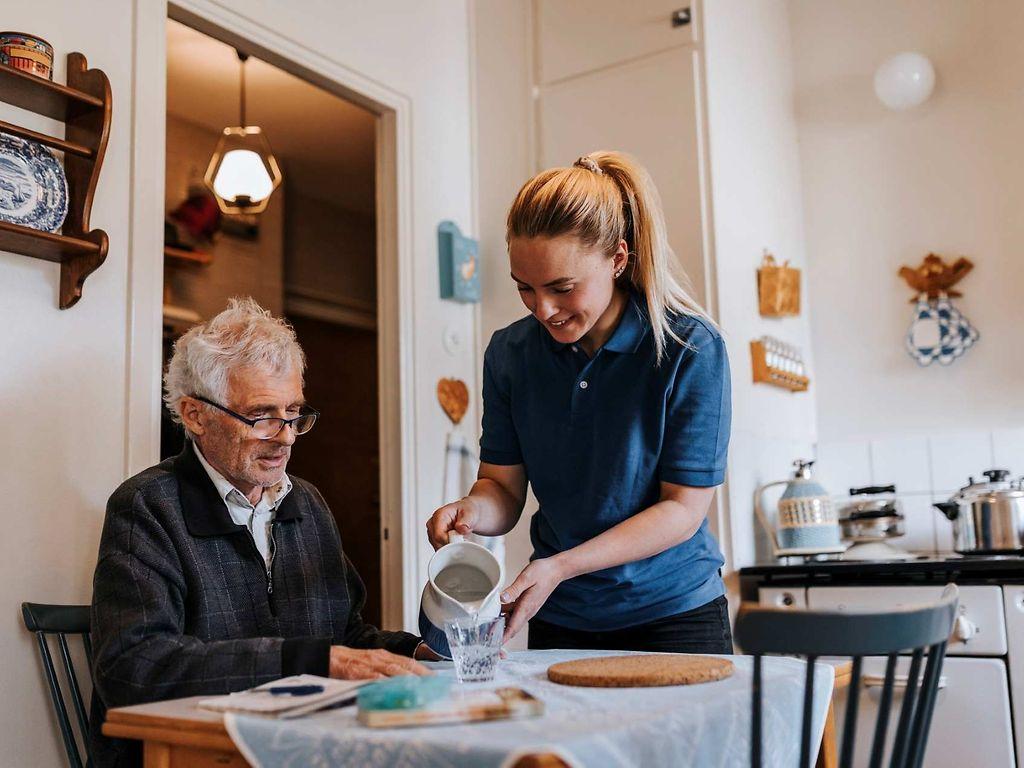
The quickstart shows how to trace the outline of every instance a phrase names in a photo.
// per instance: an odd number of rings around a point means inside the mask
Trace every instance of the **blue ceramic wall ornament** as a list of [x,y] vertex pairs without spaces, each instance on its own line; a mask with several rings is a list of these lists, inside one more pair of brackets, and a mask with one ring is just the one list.
[[972,262],[964,257],[949,265],[941,257],[932,253],[925,257],[917,268],[902,267],[898,273],[916,293],[910,327],[905,338],[905,347],[909,355],[921,366],[928,366],[937,361],[941,365],[947,366],[963,355],[979,338],[980,334],[953,304],[952,299],[963,295],[952,288],[973,268]]
[[949,297],[943,295],[932,301],[922,294],[916,302],[910,327],[906,336],[906,348],[911,357],[922,366],[927,366],[937,361],[942,365],[949,365],[965,353],[980,337],[979,332],[953,305]]
[[466,303],[475,303],[480,301],[479,251],[478,241],[463,235],[454,222],[446,220],[438,225],[438,244],[440,291],[440,297]]

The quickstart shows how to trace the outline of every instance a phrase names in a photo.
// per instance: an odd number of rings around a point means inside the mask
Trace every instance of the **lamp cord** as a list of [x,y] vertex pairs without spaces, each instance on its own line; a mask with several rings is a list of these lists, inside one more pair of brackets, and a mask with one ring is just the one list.
[[236,52],[240,61],[240,124],[242,128],[246,128],[246,91],[245,64],[250,55],[237,50]]

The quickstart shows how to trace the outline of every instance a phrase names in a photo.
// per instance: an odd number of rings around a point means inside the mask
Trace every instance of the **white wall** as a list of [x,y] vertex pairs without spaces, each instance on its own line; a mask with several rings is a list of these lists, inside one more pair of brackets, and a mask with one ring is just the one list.
[[[144,294],[131,296],[132,270],[152,269],[159,250],[128,254],[130,206],[153,208],[153,200],[132,197],[132,184],[147,185],[163,164],[160,156],[134,158],[145,177],[132,178],[132,50],[141,56],[164,47],[160,38],[133,40],[140,8],[152,14],[149,0],[99,0],[86,4],[22,4],[4,8],[6,25],[45,36],[61,54],[78,49],[110,76],[114,96],[113,129],[91,221],[108,232],[111,244],[106,263],[86,281],[83,299],[70,311],[57,310],[57,266],[15,254],[0,254],[0,394],[8,437],[0,451],[8,514],[0,554],[0,680],[6,700],[0,719],[1,763],[20,766],[60,764],[61,757],[30,635],[23,630],[17,608],[22,600],[87,603],[105,500],[131,467],[133,471],[156,456],[156,444],[128,446],[129,419],[145,413],[159,393],[128,392],[126,382],[130,359],[158,361],[157,335],[137,335],[127,318],[159,314],[159,281],[149,280]],[[435,224],[454,218],[464,230],[473,233],[470,159],[470,111],[467,8],[461,0],[365,2],[312,0],[301,5],[250,0],[246,2],[188,2],[187,7],[253,30],[273,30],[284,39],[310,48],[318,56],[402,95],[411,107],[412,209],[402,212],[411,228],[415,251],[412,316],[412,370],[416,401],[404,404],[413,411],[419,452],[404,481],[414,485],[417,515],[424,520],[440,502],[445,417],[435,401],[434,384],[440,376],[458,376],[473,382],[477,369],[476,343],[467,343],[460,354],[451,357],[442,347],[442,329],[450,323],[472,340],[474,309],[438,300]],[[418,529],[418,572],[422,572],[429,547]],[[24,115],[0,106],[2,119],[19,120]],[[31,119],[36,130],[56,130],[47,120]],[[155,424],[144,424],[141,433],[155,434]],[[151,237],[159,242],[159,213]],[[135,115],[139,124],[152,124],[147,115]]]
[[371,329],[377,328],[376,224],[372,215],[334,205],[326,201],[302,193],[289,185],[288,211],[285,224],[285,302],[288,312]]
[[[85,281],[82,299],[70,310],[57,309],[58,265],[14,254],[0,253],[0,410],[6,424],[7,438],[0,443],[0,476],[6,489],[4,533],[0,541],[0,687],[5,693],[0,720],[0,764],[12,766],[59,766],[65,759],[44,689],[42,670],[33,641],[21,622],[20,602],[87,603],[106,498],[125,475],[127,309],[130,105],[125,99],[131,88],[131,56],[113,42],[132,39],[132,8],[129,0],[106,0],[90,4],[39,4],[5,6],[5,22],[9,28],[38,33],[50,42],[58,52],[55,79],[64,82],[66,53],[85,52],[90,65],[106,71],[115,100],[109,145],[92,212],[91,224],[106,231],[111,245],[105,263]],[[61,124],[0,104],[0,118],[61,135]]]
[[[821,440],[830,441],[879,436],[1024,426],[1024,357],[1018,354],[1024,311],[1019,289],[1024,280],[1024,216],[1024,96],[1024,5],[1014,0],[933,0],[820,2],[796,0],[789,2],[808,250],[812,254],[808,283],[814,304],[813,329]],[[976,267],[957,287],[965,296],[954,302],[981,332],[981,340],[953,365],[921,368],[902,349],[911,316],[912,291],[896,274],[901,265],[916,266],[930,250],[949,258],[966,254]],[[906,112],[890,112],[875,97],[871,83],[877,66],[889,56],[909,49],[929,55],[938,74],[935,92],[926,104]],[[1024,473],[1024,462],[1010,468]]]
[[[530,30],[532,22],[530,3],[523,0],[473,0],[473,21],[474,103],[477,206],[481,261],[481,303],[480,360],[493,332],[528,314],[510,278],[505,236],[505,222],[509,206],[520,187],[533,173],[533,110]],[[532,550],[529,534],[529,518],[537,506],[531,495],[519,526],[505,538],[505,566],[509,582],[528,564]],[[474,400],[479,401],[482,370],[471,381],[475,382]],[[526,633],[522,633],[512,641],[512,648],[525,647]]]
[[808,317],[818,302],[804,287],[803,311],[798,318],[764,319],[757,314],[756,271],[764,248],[797,267],[806,267],[796,120],[792,112],[793,78],[791,59],[793,45],[784,6],[770,0],[716,0],[706,3],[704,23],[708,137],[718,317],[726,338],[732,369],[733,393],[733,429],[727,483],[729,536],[724,536],[730,570],[753,563],[760,538],[754,531],[752,497],[757,484],[787,477],[793,458],[811,456],[816,435],[815,400],[819,388],[814,380],[808,392],[796,394],[763,384],[752,384],[749,341],[769,333],[801,348],[813,374]]
[[[1018,2],[987,0],[965,4],[944,0],[814,2],[793,0],[789,4],[808,250],[812,255],[807,283],[814,302],[813,333],[818,392],[820,478],[834,495],[858,485],[896,483],[907,519],[908,535],[897,543],[907,548],[948,550],[952,547],[950,523],[929,506],[993,465],[1024,473],[1024,360],[1017,353],[1024,310],[1018,296],[1024,273],[1019,247],[1024,240],[1024,154],[1019,141],[1024,132],[1024,7]],[[896,273],[901,265],[916,266],[930,250],[949,258],[966,254],[977,266],[958,286],[965,296],[954,302],[981,332],[981,340],[953,365],[921,368],[903,351],[903,339],[911,320],[911,291]],[[889,56],[909,49],[931,57],[938,77],[931,100],[902,114],[888,110],[874,96],[872,84],[875,68]]]

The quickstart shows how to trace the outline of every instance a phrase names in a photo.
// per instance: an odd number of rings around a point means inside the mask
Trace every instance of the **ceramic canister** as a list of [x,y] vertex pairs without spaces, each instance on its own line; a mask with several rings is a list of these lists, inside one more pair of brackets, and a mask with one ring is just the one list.
[[53,49],[51,45],[41,38],[22,33],[8,31],[0,33],[0,63],[29,73],[41,77],[52,80]]
[[805,467],[801,467],[793,480],[789,482],[783,495],[778,503],[778,537],[781,548],[800,549],[837,547],[840,543],[840,531],[837,512],[830,497],[824,488],[811,478]]
[[436,653],[446,658],[452,658],[444,627],[445,621],[465,619],[475,616],[483,619],[497,617],[500,612],[500,591],[502,584],[502,569],[500,563],[488,549],[453,533],[449,538],[449,543],[435,552],[428,565],[428,580],[422,594],[419,616],[419,629],[424,642]]

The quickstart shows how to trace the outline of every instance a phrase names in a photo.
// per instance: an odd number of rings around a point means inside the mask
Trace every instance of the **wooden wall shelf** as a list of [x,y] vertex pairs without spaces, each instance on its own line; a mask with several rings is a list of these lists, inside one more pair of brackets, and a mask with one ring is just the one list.
[[168,246],[164,246],[164,255],[166,260],[172,262],[184,265],[201,266],[209,265],[212,261],[212,255],[204,252],[187,250]]
[[88,68],[85,56],[76,52],[67,56],[67,86],[0,64],[0,101],[65,122],[65,138],[54,137],[0,120],[0,131],[43,144],[64,153],[63,163],[69,191],[69,208],[61,234],[45,232],[0,221],[0,249],[59,263],[61,267],[59,305],[62,310],[73,306],[81,296],[84,280],[105,261],[109,240],[103,230],[89,230],[89,220],[93,199],[109,136],[112,101],[109,80],[101,70]]
[[[806,391],[809,387],[810,379],[806,376],[792,370],[770,364],[769,352],[766,347],[765,343],[759,340],[750,341],[752,365],[752,376],[754,383],[765,383],[795,392]],[[800,364],[802,369],[802,360],[797,360]]]

